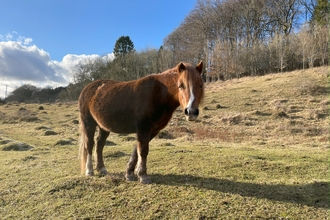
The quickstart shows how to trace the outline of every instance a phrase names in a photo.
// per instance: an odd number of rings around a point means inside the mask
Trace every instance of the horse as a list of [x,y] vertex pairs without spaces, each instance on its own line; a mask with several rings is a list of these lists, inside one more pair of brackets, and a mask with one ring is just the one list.
[[196,120],[199,114],[199,105],[202,101],[204,96],[204,83],[201,76],[203,65],[202,61],[194,67],[187,63],[181,62],[173,68],[158,74],[152,74],[136,80],[121,82],[105,79],[96,80],[85,86],[80,95],[78,101],[80,128],[80,147],[81,169],[82,173],[88,176],[94,175],[92,159],[92,154],[94,143],[94,137],[97,127],[99,130],[96,140],[96,169],[100,175],[107,175],[107,170],[104,164],[102,152],[107,138],[111,132],[122,134],[126,134],[137,133],[137,143],[128,162],[125,177],[126,181],[132,181],[135,179],[134,170],[136,172],[138,179],[141,183],[149,183],[151,182],[147,174],[147,157],[149,150],[149,142],[167,125],[171,118],[174,111],[181,105],[187,121],[192,121]]

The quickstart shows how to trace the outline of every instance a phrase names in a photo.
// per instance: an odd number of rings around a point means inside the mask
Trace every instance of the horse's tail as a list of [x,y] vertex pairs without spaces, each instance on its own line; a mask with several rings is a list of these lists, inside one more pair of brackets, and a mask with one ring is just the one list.
[[81,173],[84,174],[85,174],[87,156],[88,152],[87,153],[86,138],[86,130],[84,129],[84,125],[83,125],[81,117],[80,116],[79,125],[79,135],[80,133],[79,142],[79,155],[81,162]]

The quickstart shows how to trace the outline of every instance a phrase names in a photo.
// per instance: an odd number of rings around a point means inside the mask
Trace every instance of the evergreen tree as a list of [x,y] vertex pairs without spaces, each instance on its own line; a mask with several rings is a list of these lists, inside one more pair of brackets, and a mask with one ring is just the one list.
[[312,19],[315,23],[320,25],[323,26],[328,26],[329,21],[330,3],[328,0],[317,0],[317,4],[314,10],[313,16]]
[[122,36],[116,41],[113,52],[116,58],[117,57],[121,55],[126,55],[127,53],[134,52],[134,45],[132,41],[129,36]]

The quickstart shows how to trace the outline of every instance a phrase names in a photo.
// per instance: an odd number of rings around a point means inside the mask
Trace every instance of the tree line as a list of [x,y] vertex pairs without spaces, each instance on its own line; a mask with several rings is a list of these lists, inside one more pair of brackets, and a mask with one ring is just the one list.
[[[164,39],[163,44],[159,49],[149,48],[139,51],[135,50],[133,41],[127,36],[122,36],[116,41],[113,52],[116,57],[111,61],[106,61],[101,58],[94,60],[89,60],[76,66],[72,74],[73,82],[66,87],[52,91],[47,90],[48,94],[55,92],[54,98],[66,101],[77,99],[83,87],[92,81],[102,78],[124,81],[136,79],[152,73],[159,73],[174,66],[181,61],[188,62],[194,64],[202,60],[205,64],[204,77],[205,81],[225,80],[247,76],[263,75],[269,73],[288,71],[309,68],[322,65],[329,65],[329,13],[330,3],[326,0],[197,0],[195,6],[180,25]],[[33,100],[34,95],[38,94],[42,89],[37,92],[24,92],[31,95],[25,100]],[[12,100],[19,96],[14,91],[7,99]],[[25,85],[19,90],[33,88]]]
[[0,103],[11,102],[18,102],[33,103],[38,102],[43,103],[47,102],[48,103],[54,102],[61,99],[61,96],[66,89],[65,87],[61,87],[53,88],[51,87],[39,88],[33,85],[27,84],[25,84],[16,89],[12,92],[11,92],[9,96],[3,100],[0,99]]
[[201,59],[205,60],[207,80],[227,79],[250,75],[261,75],[274,72],[290,71],[296,69],[310,68],[316,65],[328,65],[329,39],[329,31],[328,27],[329,17],[329,0],[198,0],[195,7],[185,19],[183,23],[167,37],[164,42],[165,48],[171,51],[176,61],[183,59],[192,62]]
[[[288,71],[309,68],[322,65],[328,65],[329,59],[329,0],[197,0],[194,8],[186,17],[179,27],[177,28],[164,39],[163,45],[158,49],[145,49],[144,51],[136,52],[133,44],[127,36],[117,40],[114,51],[115,59],[105,64],[96,63],[81,66],[76,75],[87,75],[92,77],[90,81],[102,73],[104,77],[119,80],[126,80],[135,79],[151,73],[157,73],[173,67],[180,61],[196,63],[203,59],[205,66],[205,81],[224,80],[252,75],[263,75],[268,73]],[[130,50],[119,50],[119,48],[130,44]],[[95,67],[96,71],[91,71],[91,65],[102,66],[99,68]],[[76,83],[85,80],[79,79]]]

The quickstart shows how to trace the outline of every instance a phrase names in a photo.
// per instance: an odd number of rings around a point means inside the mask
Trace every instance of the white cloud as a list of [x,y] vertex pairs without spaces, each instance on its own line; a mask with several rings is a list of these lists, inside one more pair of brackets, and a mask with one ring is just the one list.
[[57,73],[51,64],[52,62],[48,53],[34,45],[30,46],[24,46],[21,42],[13,41],[9,41],[5,42],[0,42],[0,77],[5,78],[9,80],[29,80],[37,82],[45,82],[49,81],[61,83],[66,83],[67,81],[65,76]]
[[70,81],[73,74],[73,72],[75,68],[78,64],[84,64],[90,61],[90,60],[94,60],[102,58],[105,61],[111,61],[114,59],[114,55],[113,53],[100,57],[99,55],[95,54],[88,55],[82,54],[83,55],[69,54],[65,55],[62,60],[61,62],[55,61],[54,63],[65,71]]
[[7,40],[11,40],[13,37],[13,35],[9,33],[7,35],[6,33],[6,38]]
[[[31,45],[32,39],[17,35],[17,32],[13,32],[5,37],[0,34],[0,97],[4,97],[5,95],[6,86],[8,86],[8,94],[16,88],[24,84],[31,84],[40,87],[50,86],[55,87],[62,86],[66,86],[71,82],[70,77],[75,66],[80,63],[84,63],[88,60],[100,59],[100,56],[95,54],[89,55],[79,55],[71,54],[65,55],[61,61],[57,61],[51,60],[49,53],[39,48],[35,45]],[[113,60],[113,54],[109,54],[101,58],[107,60]]]
[[32,38],[28,38],[21,36],[19,36],[17,40],[17,42],[19,42],[24,45],[28,45],[32,43],[33,39],[32,41]]

